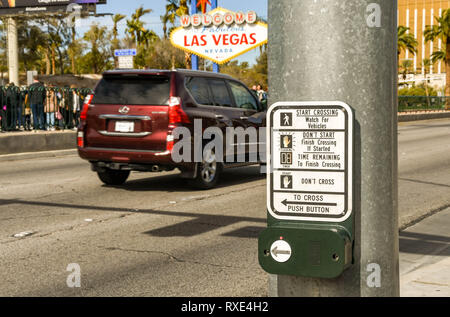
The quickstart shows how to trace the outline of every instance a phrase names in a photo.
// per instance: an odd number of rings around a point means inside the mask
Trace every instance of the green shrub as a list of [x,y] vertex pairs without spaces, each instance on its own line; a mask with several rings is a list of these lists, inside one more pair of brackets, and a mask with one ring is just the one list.
[[[403,88],[398,91],[398,95],[401,96],[426,96],[427,94],[426,93],[425,84],[419,84],[421,85],[411,87],[409,88]],[[430,96],[437,96],[437,90],[432,87],[428,85],[428,94]]]

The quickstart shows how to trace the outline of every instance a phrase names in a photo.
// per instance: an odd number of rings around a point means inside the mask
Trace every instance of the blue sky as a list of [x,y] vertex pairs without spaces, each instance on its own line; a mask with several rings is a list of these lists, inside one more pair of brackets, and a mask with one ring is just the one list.
[[[145,1],[141,0],[107,0],[107,5],[98,5],[97,10],[98,13],[126,14],[129,19],[134,11],[142,5],[145,9],[151,9],[154,11],[143,17],[142,21],[146,22],[145,27],[154,31],[160,36],[163,34],[162,25],[159,17],[164,14],[167,1],[165,0],[149,0]],[[261,17],[267,19],[267,0],[218,0],[218,6],[220,6],[233,11],[244,11],[253,10]],[[89,29],[89,24],[95,22],[108,27],[108,28],[112,28],[113,24],[110,16],[100,18],[92,18],[85,21],[77,27],[79,34],[82,34]],[[259,50],[257,49],[243,55],[238,58],[239,62],[247,61],[252,65],[259,54]],[[119,33],[123,35],[126,25],[125,18],[119,25]]]

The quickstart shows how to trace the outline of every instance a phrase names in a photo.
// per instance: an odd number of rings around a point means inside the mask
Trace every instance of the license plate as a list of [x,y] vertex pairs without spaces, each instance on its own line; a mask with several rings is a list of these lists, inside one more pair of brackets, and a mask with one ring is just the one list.
[[134,132],[134,122],[124,121],[117,121],[115,124],[115,131],[117,132],[121,132],[125,133],[130,132]]

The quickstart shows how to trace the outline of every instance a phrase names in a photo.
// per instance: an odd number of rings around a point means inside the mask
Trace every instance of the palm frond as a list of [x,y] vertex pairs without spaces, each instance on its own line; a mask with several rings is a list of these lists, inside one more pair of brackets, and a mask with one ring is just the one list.
[[431,54],[431,60],[433,64],[440,61],[445,61],[446,59],[446,53],[444,51],[440,50],[438,51],[436,51]]

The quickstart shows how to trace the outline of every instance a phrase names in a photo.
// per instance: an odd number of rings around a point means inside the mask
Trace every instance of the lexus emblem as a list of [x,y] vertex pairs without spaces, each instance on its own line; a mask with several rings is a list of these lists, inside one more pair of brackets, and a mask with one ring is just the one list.
[[126,106],[124,106],[119,109],[119,113],[124,114],[128,114],[130,110],[130,108]]

